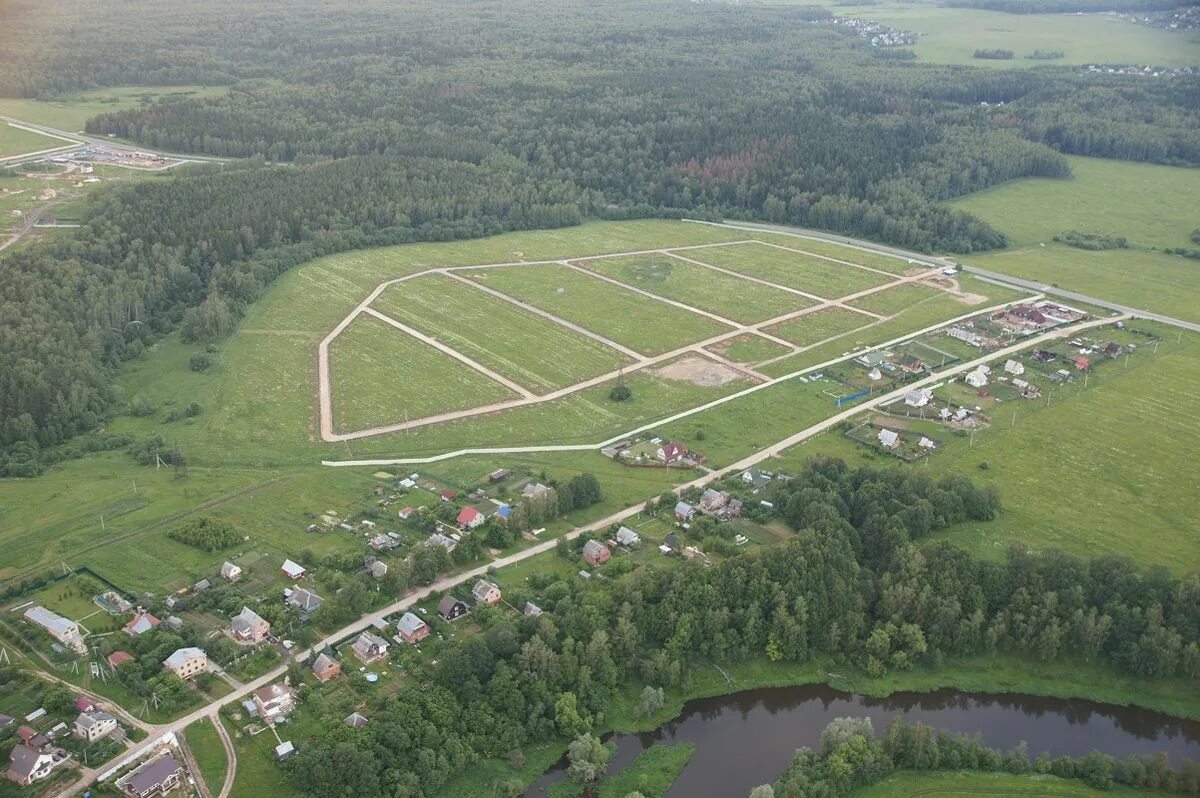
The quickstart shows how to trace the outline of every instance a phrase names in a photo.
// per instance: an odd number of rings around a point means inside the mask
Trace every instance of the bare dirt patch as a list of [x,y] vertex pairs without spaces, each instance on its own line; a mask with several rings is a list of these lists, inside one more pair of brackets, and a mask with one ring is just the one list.
[[684,382],[689,382],[700,387],[721,387],[744,377],[740,372],[730,367],[711,361],[699,356],[688,356],[653,370],[656,375],[668,379]]
[[957,300],[969,306],[973,306],[981,304],[987,301],[987,297],[982,295],[962,291],[957,279],[943,276],[930,279],[927,282],[942,288],[950,292]]

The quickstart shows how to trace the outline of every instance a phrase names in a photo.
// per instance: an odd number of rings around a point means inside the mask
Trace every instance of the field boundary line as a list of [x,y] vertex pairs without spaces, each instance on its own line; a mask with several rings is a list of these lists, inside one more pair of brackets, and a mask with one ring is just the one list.
[[836,263],[841,265],[850,266],[862,270],[888,276],[891,278],[902,277],[905,275],[898,275],[875,268],[836,258],[790,247],[772,242],[764,241],[757,241],[756,243],[762,244],[770,247],[786,251]]
[[721,267],[676,254],[669,250],[662,250],[663,254],[703,268],[709,269],[732,277],[812,299],[819,303],[827,303],[835,300],[776,283],[760,278],[744,274]]
[[525,398],[535,398],[536,395],[520,385],[479,363],[468,356],[441,342],[371,307],[365,307],[362,312],[380,320],[407,334],[417,340],[455,359],[496,382],[511,390],[520,394]]
[[453,273],[444,271],[446,277],[516,306],[531,313],[582,335],[590,339],[605,345],[637,360],[645,359],[643,355],[627,347],[582,326],[559,317],[552,313],[490,287]]
[[731,327],[739,328],[745,326],[744,324],[686,304],[622,282],[613,278],[592,271],[568,261],[564,260],[557,262],[566,267],[594,279],[599,280],[636,293],[646,297],[713,320]]
[[[590,444],[552,444],[529,446],[489,447],[462,449],[431,456],[407,458],[378,458],[347,460],[323,460],[322,465],[333,467],[384,465],[420,465],[438,462],[462,456],[486,454],[509,454],[597,450],[638,434],[694,415],[802,375],[821,370],[856,357],[863,352],[856,351],[770,380],[673,415],[624,432],[602,441]],[[1010,301],[987,308],[979,309],[867,348],[861,351],[870,351],[889,347],[983,313],[995,312],[1009,306]],[[1025,301],[1036,301],[1045,295],[1032,295]],[[863,409],[867,405],[859,405],[856,409]]]

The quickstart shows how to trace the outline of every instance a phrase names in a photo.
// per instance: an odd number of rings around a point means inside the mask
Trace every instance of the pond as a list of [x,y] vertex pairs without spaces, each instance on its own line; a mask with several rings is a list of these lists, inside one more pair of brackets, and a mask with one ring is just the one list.
[[[1175,767],[1186,757],[1200,762],[1200,721],[1182,720],[1146,710],[1091,702],[1006,694],[971,694],[948,690],[925,693],[896,693],[884,699],[842,693],[822,684],[781,688],[765,688],[687,702],[678,717],[649,733],[612,735],[617,750],[608,772],[616,773],[648,746],[690,741],[695,747],[695,755],[667,795],[673,798],[744,797],[755,785],[772,781],[787,768],[797,747],[819,748],[819,735],[830,720],[844,716],[871,717],[877,734],[882,734],[893,716],[953,731],[981,735],[985,744],[1006,750],[1026,741],[1032,757],[1042,753],[1077,756],[1097,750],[1119,757],[1134,753],[1168,753]],[[565,759],[534,783],[526,796],[542,796],[549,785],[565,778]]]

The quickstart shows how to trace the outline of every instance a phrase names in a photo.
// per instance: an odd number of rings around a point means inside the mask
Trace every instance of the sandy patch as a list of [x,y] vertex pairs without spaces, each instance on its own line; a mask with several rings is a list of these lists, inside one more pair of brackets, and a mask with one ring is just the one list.
[[699,356],[688,356],[670,363],[654,370],[655,374],[664,378],[679,381],[688,382],[703,387],[719,387],[743,378],[742,374],[733,368],[711,361]]
[[987,301],[987,297],[982,295],[962,291],[957,279],[944,276],[929,279],[927,282],[942,288],[950,292],[959,301],[966,305],[971,306],[982,304]]

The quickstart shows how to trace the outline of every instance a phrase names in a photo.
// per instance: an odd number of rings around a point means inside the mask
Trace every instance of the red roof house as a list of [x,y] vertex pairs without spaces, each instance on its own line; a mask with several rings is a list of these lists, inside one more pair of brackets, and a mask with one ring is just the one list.
[[109,655],[107,659],[110,666],[115,668],[133,659],[133,656],[127,652],[123,651],[116,651]]
[[456,521],[459,526],[465,529],[473,529],[484,523],[486,519],[480,512],[473,507],[468,506],[463,508],[457,516]]
[[451,490],[444,490],[440,495],[440,499],[444,502],[448,502],[453,500],[457,495],[455,491]]
[[1076,368],[1080,370],[1087,370],[1091,364],[1086,356],[1081,356],[1076,359],[1075,364]]

